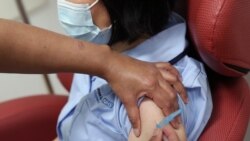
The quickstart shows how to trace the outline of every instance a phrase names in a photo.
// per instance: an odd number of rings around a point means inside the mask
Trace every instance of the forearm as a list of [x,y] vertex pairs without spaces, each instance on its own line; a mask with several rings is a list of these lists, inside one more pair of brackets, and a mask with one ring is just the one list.
[[93,74],[98,75],[102,73],[101,71],[105,68],[103,65],[103,60],[109,56],[111,52],[108,47],[100,47],[100,45],[96,45],[91,43],[85,42],[81,42],[65,36],[45,30],[38,28],[6,20],[0,19],[0,72],[27,73],[52,73],[61,71],[62,72],[79,72]]

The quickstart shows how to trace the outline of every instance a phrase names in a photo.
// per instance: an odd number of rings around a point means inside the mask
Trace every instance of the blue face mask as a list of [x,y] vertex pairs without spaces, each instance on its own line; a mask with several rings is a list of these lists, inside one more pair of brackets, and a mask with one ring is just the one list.
[[94,24],[93,21],[90,9],[96,4],[97,4],[99,0],[97,0],[93,3],[91,5],[87,4],[77,4],[69,2],[65,0],[58,0],[58,14],[59,20],[63,28],[68,35],[75,38],[82,40],[90,41],[101,44],[106,44],[109,42],[111,34],[111,26],[101,30],[101,29]]

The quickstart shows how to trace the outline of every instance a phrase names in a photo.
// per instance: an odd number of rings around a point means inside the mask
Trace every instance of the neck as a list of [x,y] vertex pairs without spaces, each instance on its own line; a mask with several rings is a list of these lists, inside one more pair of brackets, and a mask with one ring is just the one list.
[[126,41],[122,41],[115,43],[112,45],[111,44],[111,49],[115,51],[120,53],[131,49],[134,48],[140,44],[148,38],[149,37],[142,37],[138,39],[137,40],[130,43],[131,42]]

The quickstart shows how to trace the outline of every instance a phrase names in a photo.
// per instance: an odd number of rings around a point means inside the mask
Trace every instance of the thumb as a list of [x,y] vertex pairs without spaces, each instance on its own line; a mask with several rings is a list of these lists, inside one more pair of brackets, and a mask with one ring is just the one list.
[[178,136],[176,132],[173,130],[169,128],[164,128],[163,130],[164,134],[165,138],[164,136],[164,141],[166,140],[169,141],[180,141]]
[[155,129],[154,130],[153,135],[149,141],[162,141],[162,133],[161,129],[157,128]]
[[139,109],[136,102],[137,101],[133,102],[132,102],[124,104],[128,114],[128,117],[132,125],[133,131],[136,137],[139,137],[141,132],[140,123],[141,125],[140,118]]

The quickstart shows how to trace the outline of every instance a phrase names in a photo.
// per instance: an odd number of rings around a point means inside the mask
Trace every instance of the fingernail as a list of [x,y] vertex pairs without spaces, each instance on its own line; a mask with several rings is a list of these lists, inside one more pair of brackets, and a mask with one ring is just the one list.
[[133,131],[136,137],[139,137],[140,135],[139,129],[133,129]]
[[168,141],[167,137],[164,135],[163,137],[163,141]]
[[153,136],[157,136],[159,134],[160,130],[159,128],[155,128],[153,134]]

